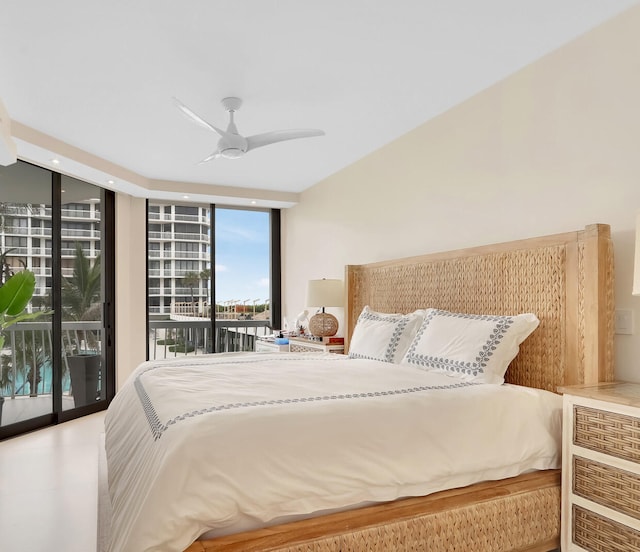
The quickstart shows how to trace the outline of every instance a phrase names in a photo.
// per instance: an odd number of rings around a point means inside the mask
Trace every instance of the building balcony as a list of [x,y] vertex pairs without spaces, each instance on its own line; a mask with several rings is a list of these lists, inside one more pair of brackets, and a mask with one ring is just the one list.
[[61,215],[62,219],[78,219],[96,221],[100,221],[101,217],[100,215],[100,211],[90,210],[68,209],[61,209]]
[[148,218],[149,222],[155,222],[159,221],[170,222],[184,222],[198,224],[209,224],[209,218],[204,215],[190,215],[182,214],[160,213],[150,212]]
[[176,252],[161,250],[149,250],[149,258],[169,260],[193,260],[210,261],[210,252],[186,251],[174,251]]
[[209,237],[207,234],[195,233],[185,233],[165,232],[149,231],[148,236],[151,241],[175,241],[200,242],[208,244],[209,242]]
[[100,230],[96,229],[66,229],[62,228],[61,233],[62,239],[69,238],[73,238],[94,239],[98,240],[101,238],[101,234]]

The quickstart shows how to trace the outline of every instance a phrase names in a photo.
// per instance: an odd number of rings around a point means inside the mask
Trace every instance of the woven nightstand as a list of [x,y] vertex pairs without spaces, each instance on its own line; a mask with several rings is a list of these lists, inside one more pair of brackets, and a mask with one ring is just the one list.
[[563,421],[562,532],[562,552],[576,550],[580,551],[617,552],[640,550],[640,385],[616,382],[585,386],[569,386],[558,390],[564,393]]
[[276,344],[276,342],[257,339],[256,338],[254,348],[256,352],[289,352],[289,344]]
[[289,338],[289,347],[291,352],[323,352],[338,353],[340,354],[344,353],[344,343],[333,344],[329,343],[329,344],[304,338]]

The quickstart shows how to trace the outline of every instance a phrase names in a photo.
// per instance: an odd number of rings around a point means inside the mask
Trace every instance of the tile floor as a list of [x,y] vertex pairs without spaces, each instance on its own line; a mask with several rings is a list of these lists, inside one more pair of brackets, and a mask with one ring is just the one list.
[[104,430],[104,412],[102,412],[12,439],[0,442],[0,537],[2,550],[37,552],[96,552],[98,477],[98,457],[100,437]]

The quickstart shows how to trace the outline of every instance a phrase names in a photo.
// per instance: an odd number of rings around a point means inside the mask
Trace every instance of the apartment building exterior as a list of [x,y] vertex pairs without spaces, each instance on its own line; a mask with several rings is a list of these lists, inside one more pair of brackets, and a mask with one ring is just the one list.
[[[148,239],[149,311],[151,315],[169,315],[172,311],[172,303],[184,303],[193,301],[200,304],[209,303],[209,281],[211,226],[209,211],[207,207],[178,205],[156,205],[150,204],[148,215]],[[185,276],[197,276],[197,281],[185,281]]]
[[[52,229],[51,208],[44,205],[18,204],[4,204],[2,208],[2,227],[0,233],[0,252],[3,256],[3,270],[10,273],[25,268],[32,270],[36,277],[36,288],[33,296],[43,304],[47,304],[52,292]],[[61,268],[63,277],[72,277],[78,243],[81,247],[85,256],[93,263],[100,253],[101,245],[101,217],[99,200],[86,202],[63,204],[61,212]]]
[[[207,208],[196,206],[172,205],[150,205],[148,218],[149,276],[149,308],[151,314],[170,315],[173,302],[188,302],[193,301],[206,303],[209,296],[209,281],[207,277],[210,264],[210,219]],[[43,205],[6,204],[3,208],[3,223],[0,235],[0,253],[4,253],[5,268],[9,273],[25,267],[33,271],[36,277],[36,290],[34,295],[44,303],[51,294],[52,254],[52,236],[51,208]],[[77,243],[81,246],[84,255],[93,263],[100,253],[100,203],[96,202],[62,204],[61,256],[62,276],[72,277]],[[201,280],[188,286],[183,282],[186,274],[202,276]]]

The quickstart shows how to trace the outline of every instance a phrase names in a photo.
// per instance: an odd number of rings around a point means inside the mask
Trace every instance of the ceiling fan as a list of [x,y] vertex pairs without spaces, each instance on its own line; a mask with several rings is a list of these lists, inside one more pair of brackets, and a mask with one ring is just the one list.
[[222,130],[209,123],[181,102],[174,97],[174,104],[190,119],[220,135],[216,151],[202,160],[200,164],[207,162],[220,157],[231,159],[236,159],[241,157],[246,153],[254,149],[282,141],[324,135],[325,131],[313,129],[281,130],[273,131],[246,137],[239,134],[234,121],[234,114],[242,106],[242,99],[234,97],[224,98],[221,102],[226,111],[228,111],[230,120],[226,130]]

